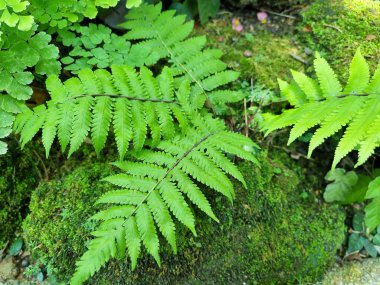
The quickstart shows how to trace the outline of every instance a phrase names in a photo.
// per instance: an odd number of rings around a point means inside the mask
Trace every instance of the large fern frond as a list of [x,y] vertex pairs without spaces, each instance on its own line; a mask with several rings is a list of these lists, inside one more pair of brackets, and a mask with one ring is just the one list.
[[[174,89],[171,69],[165,68],[157,80],[149,69],[142,67],[138,73],[133,69],[126,66],[112,66],[112,73],[102,69],[93,71],[86,69],[79,72],[78,76],[62,82],[55,76],[49,77],[47,81],[47,88],[51,96],[51,100],[47,102],[47,106],[42,105],[22,113],[17,118],[15,124],[15,130],[21,133],[21,142],[23,146],[32,139],[41,128],[44,145],[48,154],[55,137],[57,136],[63,150],[70,144],[69,156],[78,149],[85,139],[90,136],[97,154],[104,148],[111,126],[112,126],[120,157],[123,158],[131,143],[136,150],[142,149],[148,138],[152,138],[153,144],[157,144],[162,138],[171,139],[177,133],[177,124],[184,132],[188,125],[188,120],[183,111],[186,104],[190,104],[188,97],[179,102]],[[174,124],[173,120],[180,123]],[[204,100],[200,100],[204,105]]]
[[[248,160],[256,162],[254,155],[244,149],[250,149],[256,145],[249,139],[241,135],[222,130],[223,123],[210,118],[204,119],[200,118],[195,128],[189,129],[186,137],[180,136],[170,141],[161,141],[156,148],[130,152],[131,160],[113,163],[124,172],[105,178],[105,180],[122,189],[108,192],[99,198],[96,204],[109,205],[90,218],[101,222],[98,230],[94,232],[94,238],[87,251],[77,264],[77,269],[70,284],[81,284],[91,276],[111,258],[115,256],[116,248],[121,248],[126,250],[131,261],[132,270],[136,267],[142,245],[154,258],[160,265],[159,246],[159,235],[162,235],[176,253],[176,228],[174,218],[187,227],[196,236],[194,212],[191,207],[189,202],[195,205],[212,219],[218,221],[207,198],[202,191],[199,185],[203,184],[226,197],[231,201],[234,197],[234,189],[228,175],[232,176],[244,183],[244,179],[235,165],[227,158],[227,154],[236,155]],[[126,242],[119,247],[118,235],[124,235]]]
[[309,77],[301,73],[293,72],[294,81],[290,84],[279,80],[282,95],[295,107],[284,111],[281,115],[274,116],[268,116],[264,126],[267,134],[283,127],[292,126],[288,143],[292,142],[309,130],[316,127],[314,134],[310,142],[308,155],[310,156],[315,148],[322,144],[326,139],[345,127],[345,131],[336,149],[333,164],[333,169],[341,159],[354,149],[358,148],[359,156],[357,165],[363,164],[373,153],[380,143],[380,64],[371,80],[368,65],[358,49],[350,66],[350,74],[346,88],[342,87],[335,74],[326,61],[318,55],[314,62],[318,83]]
[[194,25],[193,21],[186,21],[186,15],[176,15],[174,10],[165,11],[161,13],[162,3],[155,5],[143,5],[130,11],[126,17],[126,22],[120,25],[128,30],[124,38],[137,42],[131,46],[128,63],[137,66],[152,65],[165,58],[172,68],[177,88],[183,80],[188,80],[193,83],[192,93],[196,95],[203,93],[207,95],[210,101],[215,107],[222,106],[226,103],[235,102],[242,99],[243,94],[240,92],[233,92],[225,90],[223,94],[217,89],[237,79],[238,73],[234,71],[228,70],[226,64],[220,60],[222,53],[220,50],[205,48],[206,42],[206,36],[190,37]]

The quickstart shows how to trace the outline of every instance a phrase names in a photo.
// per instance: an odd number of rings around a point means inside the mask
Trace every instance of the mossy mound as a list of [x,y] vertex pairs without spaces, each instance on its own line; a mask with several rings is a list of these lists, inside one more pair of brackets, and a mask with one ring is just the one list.
[[[260,169],[248,163],[244,163],[239,166],[247,181],[248,190],[236,183],[236,200],[233,205],[222,199],[209,194],[216,213],[220,220],[220,224],[215,223],[199,212],[197,226],[198,237],[194,237],[186,230],[178,225],[178,254],[174,256],[166,243],[162,240],[162,267],[158,267],[151,258],[146,256],[140,258],[138,268],[131,273],[129,261],[113,261],[91,278],[88,284],[193,284],[271,284],[292,284],[300,281],[311,281],[317,279],[334,261],[335,252],[342,242],[344,231],[344,216],[340,208],[324,204],[320,205],[300,197],[301,193],[310,190],[292,161],[282,156],[288,166],[278,159],[262,157]],[[67,280],[73,274],[75,261],[84,251],[94,224],[85,221],[94,211],[93,202],[111,186],[98,180],[112,171],[107,164],[82,165],[60,181],[54,181],[40,185],[34,192],[30,206],[31,213],[24,223],[25,237],[33,255],[43,263],[48,265],[49,272],[60,279]]]
[[29,148],[27,148],[22,151],[18,148],[15,143],[10,143],[8,153],[4,155],[0,156],[0,249],[3,247],[6,241],[11,241],[17,232],[21,227],[22,219],[26,216],[27,210],[27,204],[30,198],[33,189],[37,186],[39,179],[39,175],[37,167],[35,164],[35,156]]
[[[211,21],[205,26],[199,29],[196,34],[203,34],[207,35],[209,47],[217,48],[223,51],[223,60],[232,69],[240,72],[240,79],[249,81],[253,79],[255,83],[259,83],[269,89],[278,89],[277,78],[281,78],[285,80],[290,79],[290,69],[294,69],[300,71],[304,71],[303,64],[293,59],[289,54],[297,54],[301,53],[298,46],[294,43],[288,35],[276,35],[267,30],[263,27],[257,26],[251,31],[239,33],[232,29],[230,17]],[[244,27],[247,29],[249,24]]]
[[380,61],[380,2],[371,0],[317,0],[302,13],[303,20],[301,24],[301,34],[303,39],[314,49],[322,52],[324,57],[330,62],[340,76],[344,80],[348,78],[348,66],[357,48],[360,47],[362,53],[369,61],[373,70]]

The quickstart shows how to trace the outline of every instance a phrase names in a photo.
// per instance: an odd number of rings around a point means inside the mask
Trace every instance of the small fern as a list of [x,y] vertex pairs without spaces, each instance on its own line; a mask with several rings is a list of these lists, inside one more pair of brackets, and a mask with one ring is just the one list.
[[232,201],[235,195],[232,184],[227,175],[230,175],[245,184],[243,177],[237,168],[227,157],[226,153],[236,155],[244,159],[256,162],[254,155],[246,150],[256,146],[251,140],[241,135],[225,131],[223,123],[216,120],[198,118],[197,128],[188,130],[186,137],[177,137],[170,141],[163,141],[154,149],[147,149],[137,152],[130,152],[130,161],[117,162],[113,164],[124,172],[105,178],[105,180],[123,189],[108,192],[98,199],[97,204],[110,205],[90,218],[101,222],[97,230],[93,232],[94,239],[90,243],[87,251],[77,263],[77,269],[70,284],[81,284],[95,273],[111,258],[127,253],[131,261],[131,268],[135,268],[143,246],[150,255],[160,264],[159,245],[159,232],[166,239],[176,254],[176,237],[174,217],[196,235],[194,212],[186,200],[189,200],[212,219],[218,221],[207,199],[198,184],[203,184],[223,195]]
[[58,40],[62,41],[63,45],[71,49],[66,56],[61,59],[61,62],[65,65],[64,69],[69,71],[74,74],[77,74],[79,70],[86,68],[91,68],[95,67],[100,68],[107,68],[113,65],[128,65],[130,43],[123,38],[125,37],[113,33],[111,29],[103,25],[96,25],[92,23],[86,26],[75,24],[65,29],[58,31],[59,36]]
[[[42,140],[48,155],[53,142],[57,135],[63,151],[70,144],[69,156],[77,150],[90,133],[95,150],[98,154],[104,148],[111,125],[112,125],[119,153],[122,160],[132,140],[134,150],[142,150],[149,133],[154,146],[163,138],[170,139],[177,133],[177,124],[172,123],[176,119],[182,131],[186,131],[188,123],[186,115],[183,111],[190,100],[189,98],[179,101],[174,91],[171,69],[165,68],[158,79],[154,78],[150,70],[144,67],[140,69],[140,73],[126,66],[112,66],[112,74],[102,69],[93,71],[86,69],[80,71],[78,77],[74,77],[62,83],[56,76],[49,77],[47,81],[47,87],[52,98],[46,106],[42,105],[18,115],[14,127],[16,131],[21,133],[21,141],[22,147],[33,138],[40,129],[42,129]],[[202,106],[204,102],[201,97],[197,105]]]
[[358,148],[359,157],[356,166],[361,165],[371,156],[380,142],[380,64],[371,80],[368,64],[358,49],[350,65],[350,75],[346,87],[342,87],[334,72],[325,60],[317,54],[314,64],[318,82],[300,72],[292,71],[293,81],[289,83],[279,80],[280,89],[282,94],[294,108],[285,111],[279,115],[266,115],[267,120],[264,125],[267,134],[283,127],[292,126],[288,143],[292,142],[306,132],[318,125],[310,142],[308,156],[310,157],[314,149],[323,143],[326,139],[345,127],[346,129],[343,136],[340,140],[336,150],[332,167],[335,168],[341,159],[354,149]]
[[152,65],[158,62],[159,60],[164,59],[171,65],[175,79],[175,84],[178,88],[182,81],[187,80],[193,83],[192,92],[195,95],[207,93],[208,98],[213,105],[215,112],[226,103],[240,101],[245,96],[240,92],[236,92],[228,90],[218,90],[218,88],[231,82],[237,79],[238,73],[234,71],[228,70],[226,64],[220,60],[222,52],[216,49],[205,49],[206,41],[206,36],[189,37],[192,31],[194,25],[193,21],[186,21],[186,15],[176,15],[174,10],[165,11],[161,13],[161,3],[154,5],[144,5],[132,10],[127,14],[125,23],[120,26],[128,30],[125,36],[125,39],[137,42],[131,46],[128,64],[132,64],[137,67],[145,65]]

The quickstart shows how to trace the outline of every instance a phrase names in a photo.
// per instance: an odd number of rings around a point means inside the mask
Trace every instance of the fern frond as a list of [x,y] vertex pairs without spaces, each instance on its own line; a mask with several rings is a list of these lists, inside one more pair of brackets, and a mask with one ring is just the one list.
[[[186,21],[186,15],[178,15],[172,10],[161,12],[162,4],[160,3],[156,5],[142,5],[127,14],[125,23],[120,26],[128,30],[125,36],[126,40],[132,40],[136,42],[131,48],[129,56],[132,59],[140,58],[141,62],[135,61],[135,66],[152,65],[156,63],[160,60],[165,59],[172,68],[176,87],[178,87],[185,80],[189,80],[195,87],[194,93],[207,95],[207,91],[213,91],[222,86],[236,80],[238,73],[226,70],[227,66],[220,59],[222,52],[214,49],[205,49],[207,39],[203,36],[199,37],[189,37],[193,28],[193,21]],[[229,96],[225,97],[224,102],[230,103]],[[213,104],[212,97],[209,98]]]
[[[336,149],[332,168],[336,166],[342,158],[359,146],[359,158],[356,165],[362,165],[380,144],[380,96],[380,65],[370,81],[369,68],[359,49],[355,55],[350,66],[350,75],[344,92],[335,74],[326,61],[317,55],[314,64],[319,84],[305,75],[298,72],[292,72],[296,84],[290,84],[279,80],[281,91],[284,96],[295,107],[284,111],[281,115],[273,116],[268,116],[264,124],[264,130],[268,133],[284,127],[293,126],[289,139],[289,144],[311,129],[316,127],[309,146],[308,157],[312,154],[313,150],[334,134],[345,127],[347,127]],[[304,98],[300,92],[295,91],[297,86],[306,96]]]
[[[85,280],[103,265],[105,261],[115,256],[114,248],[116,248],[115,241],[116,232],[111,230],[115,227],[125,233],[126,245],[126,250],[131,260],[132,270],[136,267],[141,245],[155,258],[156,262],[160,265],[159,246],[159,233],[163,236],[171,246],[174,252],[177,252],[176,241],[176,230],[174,218],[187,227],[196,236],[194,213],[188,200],[194,204],[209,217],[217,221],[209,202],[198,185],[203,184],[220,193],[232,201],[234,195],[233,187],[227,175],[232,174],[244,183],[244,179],[239,171],[227,158],[226,153],[236,154],[254,160],[254,155],[243,149],[253,147],[254,143],[244,136],[227,132],[220,128],[219,121],[212,119],[204,119],[202,125],[188,130],[188,137],[178,136],[170,141],[162,141],[153,149],[145,148],[139,151],[130,151],[131,161],[121,161],[113,164],[124,172],[104,178],[105,180],[123,189],[107,192],[97,200],[98,204],[109,205],[90,218],[101,221],[99,231],[95,231],[95,237],[88,250],[77,264],[77,270],[72,280],[72,284],[83,284],[74,282]],[[107,244],[107,252],[104,244],[100,250],[104,252],[101,260],[89,258],[97,245],[101,241]],[[111,228],[109,240],[104,241],[98,232],[106,228]]]
[[151,135],[154,146],[158,144],[162,138],[167,139],[173,138],[178,130],[174,122],[178,119],[180,130],[185,131],[189,124],[189,118],[183,110],[181,103],[188,105],[187,109],[192,110],[189,94],[179,102],[174,87],[174,80],[170,69],[165,68],[159,80],[154,77],[151,71],[142,67],[140,73],[126,66],[112,66],[112,74],[105,70],[95,70],[85,69],[80,71],[78,75],[62,83],[56,76],[47,78],[47,88],[52,98],[47,104],[47,107],[41,106],[20,115],[16,122],[16,130],[21,133],[21,141],[23,146],[30,141],[41,128],[43,132],[43,142],[48,154],[55,137],[57,136],[63,150],[70,144],[69,156],[76,151],[88,136],[91,137],[97,155],[104,147],[112,125],[112,127],[120,156],[122,159],[130,146],[131,140],[134,149],[141,150]]

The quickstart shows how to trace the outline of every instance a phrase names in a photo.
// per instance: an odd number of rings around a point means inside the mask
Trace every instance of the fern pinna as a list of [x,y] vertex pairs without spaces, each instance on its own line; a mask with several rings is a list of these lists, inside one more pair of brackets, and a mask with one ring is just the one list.
[[318,125],[310,142],[308,156],[312,154],[313,150],[321,144],[329,137],[346,126],[345,132],[336,149],[333,164],[333,169],[342,158],[358,146],[359,157],[356,166],[363,164],[373,153],[380,142],[380,66],[378,66],[371,80],[369,66],[358,49],[350,65],[350,74],[347,84],[344,89],[329,65],[321,56],[317,55],[314,64],[318,82],[302,73],[292,70],[293,80],[290,84],[279,79],[279,84],[282,94],[294,108],[286,110],[281,115],[268,115],[263,127],[267,134],[277,129],[293,125],[289,139],[289,144],[306,132]]
[[126,39],[136,42],[130,48],[128,63],[138,67],[145,65],[152,65],[164,58],[171,67],[177,88],[183,80],[188,80],[193,83],[192,92],[195,96],[201,93],[207,94],[210,103],[216,112],[223,111],[225,103],[240,101],[244,96],[242,92],[227,90],[218,90],[219,87],[237,80],[238,73],[234,71],[228,70],[226,64],[220,60],[222,52],[216,49],[205,49],[206,41],[206,36],[189,37],[193,29],[194,21],[186,21],[186,15],[176,15],[174,10],[165,11],[161,13],[162,3],[155,5],[143,5],[130,11],[126,17],[127,21],[119,26],[129,30],[125,35]]
[[[178,127],[184,132],[188,125],[187,116],[183,113],[185,101],[179,102],[174,91],[171,69],[165,68],[158,78],[154,78],[150,70],[144,67],[138,73],[132,68],[125,66],[112,66],[112,73],[102,69],[92,71],[88,69],[81,70],[77,77],[70,78],[63,83],[55,76],[49,77],[47,81],[47,87],[52,99],[47,103],[47,107],[41,105],[31,110],[26,111],[18,116],[15,123],[15,130],[21,133],[21,142],[23,146],[34,137],[38,130],[42,128],[42,139],[47,155],[56,136],[57,136],[63,150],[70,144],[69,156],[78,149],[89,134],[97,154],[104,148],[111,125],[112,125],[120,157],[123,158],[132,140],[134,149],[141,150],[148,136],[152,139],[153,145],[158,143],[162,138],[169,139],[175,136]],[[205,100],[198,95],[198,105],[202,106]],[[174,120],[178,121],[179,125],[173,124]]]
[[223,123],[217,120],[197,118],[199,125],[195,128],[188,129],[188,136],[179,136],[170,141],[162,141],[155,149],[147,149],[137,152],[130,152],[131,160],[113,164],[124,172],[104,179],[122,189],[105,193],[96,203],[110,205],[94,215],[91,219],[101,221],[100,225],[93,233],[94,238],[90,243],[87,251],[77,263],[77,269],[70,284],[81,284],[102,267],[112,257],[124,258],[126,251],[131,261],[131,268],[135,269],[142,245],[151,256],[160,264],[159,247],[159,233],[166,239],[175,253],[176,249],[175,225],[173,216],[196,235],[194,213],[189,205],[188,200],[211,218],[217,220],[207,199],[198,184],[203,184],[218,192],[232,201],[234,194],[233,186],[226,174],[228,174],[245,184],[244,179],[238,169],[227,157],[226,153],[232,154],[251,161],[256,162],[255,158],[252,153],[243,149],[256,147],[254,143],[244,136],[226,131]]

